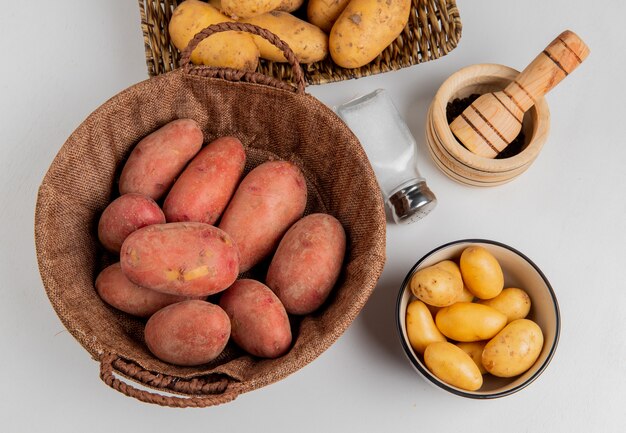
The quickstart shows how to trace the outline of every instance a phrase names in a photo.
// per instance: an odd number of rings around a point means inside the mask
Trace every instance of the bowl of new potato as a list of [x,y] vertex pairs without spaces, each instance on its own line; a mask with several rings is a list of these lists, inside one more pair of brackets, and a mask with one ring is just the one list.
[[397,299],[396,318],[401,344],[412,366],[430,383],[441,389],[460,396],[479,399],[497,398],[512,394],[526,387],[540,376],[550,363],[557,347],[560,331],[560,314],[556,296],[548,280],[539,267],[521,252],[500,242],[480,239],[467,239],[448,243],[429,252],[414,265],[403,282]]

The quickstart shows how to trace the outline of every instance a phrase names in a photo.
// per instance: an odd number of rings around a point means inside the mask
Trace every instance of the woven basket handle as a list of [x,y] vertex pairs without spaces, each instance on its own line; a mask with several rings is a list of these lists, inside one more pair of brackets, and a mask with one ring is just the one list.
[[304,93],[305,85],[304,75],[301,67],[294,53],[288,45],[272,32],[252,24],[233,22],[226,22],[212,25],[197,33],[182,52],[180,61],[180,65],[190,74],[208,77],[218,77],[234,81],[246,81],[269,85],[283,89],[293,90],[292,86],[280,80],[255,72],[246,71],[229,68],[222,68],[203,66],[198,66],[194,67],[190,65],[190,58],[193,51],[201,41],[213,34],[228,31],[240,31],[257,35],[262,37],[280,49],[291,66],[296,87],[298,93]]
[[[157,375],[142,368],[135,364],[123,360],[115,354],[105,353],[100,358],[100,377],[102,381],[112,388],[123,394],[141,401],[163,406],[183,408],[190,407],[207,407],[229,402],[233,400],[240,394],[240,390],[228,378],[224,377],[211,381],[198,378],[187,380],[165,375]],[[116,372],[147,386],[163,389],[165,391],[176,392],[188,394],[196,394],[199,396],[185,397],[177,397],[164,395],[139,389],[120,380],[115,377]]]

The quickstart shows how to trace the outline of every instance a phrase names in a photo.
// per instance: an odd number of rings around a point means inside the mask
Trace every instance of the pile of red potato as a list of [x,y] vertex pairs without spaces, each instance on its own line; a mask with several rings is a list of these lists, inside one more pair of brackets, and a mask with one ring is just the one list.
[[[106,303],[131,315],[148,318],[145,328],[145,341],[151,353],[165,362],[185,366],[199,365],[212,361],[222,352],[230,339],[245,351],[257,357],[274,358],[286,354],[292,343],[290,315],[304,315],[316,310],[325,302],[340,273],[346,248],[344,227],[333,216],[320,213],[303,216],[307,200],[306,181],[300,169],[289,161],[270,161],[259,165],[243,177],[246,155],[243,144],[235,137],[221,137],[203,146],[204,138],[200,127],[192,119],[180,119],[171,122],[142,139],[133,150],[123,168],[119,182],[120,197],[111,202],[102,213],[98,226],[98,236],[105,249],[119,254],[119,261],[101,271],[95,282],[97,292]],[[237,277],[271,256],[265,282]]]

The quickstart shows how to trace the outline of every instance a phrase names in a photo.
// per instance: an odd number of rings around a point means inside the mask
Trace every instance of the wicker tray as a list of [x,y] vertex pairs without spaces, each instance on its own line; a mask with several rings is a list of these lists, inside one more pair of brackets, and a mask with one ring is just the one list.
[[[345,69],[338,66],[329,58],[323,61],[303,66],[306,83],[311,84],[320,84],[367,76],[399,69],[439,58],[447,54],[457,46],[461,36],[462,26],[455,0],[412,0],[413,7],[408,24],[401,35],[380,55],[366,66],[354,69]],[[179,52],[171,42],[167,29],[170,17],[179,0],[139,0],[142,30],[144,36],[146,60],[149,75],[153,76],[174,70],[179,66]],[[286,63],[278,63],[261,60],[257,72],[282,80],[291,81],[291,67]]]

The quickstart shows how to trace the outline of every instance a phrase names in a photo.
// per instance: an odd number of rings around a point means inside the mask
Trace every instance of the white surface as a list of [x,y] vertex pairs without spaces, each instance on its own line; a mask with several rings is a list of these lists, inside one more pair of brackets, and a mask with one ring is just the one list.
[[[407,227],[388,225],[388,261],[378,287],[359,317],[337,343],[311,364],[281,382],[244,395],[226,405],[204,409],[175,410],[144,404],[109,389],[98,379],[98,366],[62,326],[45,295],[38,272],[32,235],[37,187],[57,151],[80,122],[113,94],[147,77],[137,1],[60,0],[41,2],[3,2],[0,17],[0,38],[4,47],[0,76],[0,316],[2,392],[0,396],[0,430],[4,432],[37,432],[184,431],[194,429],[216,432],[237,431],[315,432],[322,431],[449,431],[514,432],[625,431],[626,342],[624,273],[626,230],[626,149],[624,135],[624,52],[622,23],[626,15],[626,3],[616,0],[600,2],[531,0],[520,2],[458,0],[464,31],[459,47],[441,59],[392,73],[307,89],[327,104],[335,105],[379,87],[387,88],[418,142],[421,172],[439,199],[439,206],[426,219]],[[555,358],[542,376],[524,391],[496,401],[473,401],[449,395],[432,388],[411,369],[398,344],[393,315],[398,286],[413,263],[433,248],[448,241],[472,237],[498,240],[521,250],[539,265],[550,280],[559,299],[562,317],[562,334]],[[583,65],[548,95],[552,116],[552,132],[538,160],[522,177],[507,185],[490,189],[475,189],[456,184],[439,172],[427,155],[423,130],[427,107],[438,86],[453,72],[472,63],[494,62],[522,68],[564,28],[575,30],[591,47],[591,55]]]

